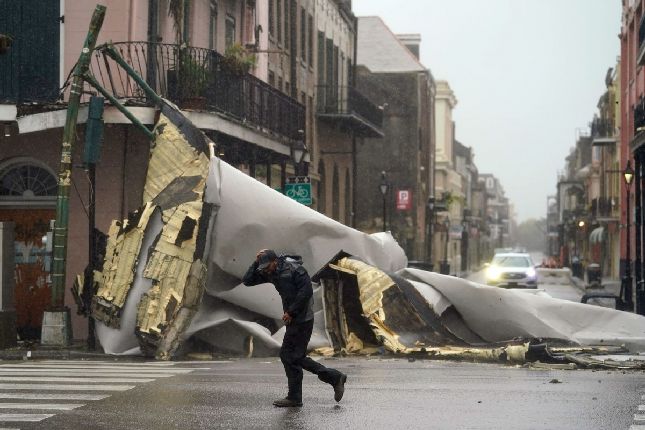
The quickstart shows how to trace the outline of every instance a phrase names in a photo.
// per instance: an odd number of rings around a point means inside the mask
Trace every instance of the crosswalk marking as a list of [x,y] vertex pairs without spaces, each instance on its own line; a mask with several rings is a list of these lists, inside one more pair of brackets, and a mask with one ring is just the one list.
[[[134,372],[150,370],[150,367],[129,367],[126,369],[116,366],[93,366],[89,368],[85,366],[78,365],[64,366],[58,366],[35,364],[27,364],[23,365],[0,365],[0,370],[3,371],[7,368],[19,368],[24,367],[25,370],[30,368],[37,369],[85,369],[89,370],[96,369],[123,371],[129,371]],[[171,373],[175,374],[180,373],[184,374],[189,373],[195,370],[208,370],[208,368],[172,369],[167,369],[164,368],[160,369],[154,369],[155,372],[164,373]]]
[[46,384],[38,384],[0,383],[0,390],[5,390],[9,389],[16,390],[51,390],[72,391],[76,390],[81,391],[127,391],[136,387],[133,385],[86,385],[80,384],[68,385]]
[[629,430],[645,430],[645,425],[632,425]]
[[47,410],[72,410],[83,406],[83,404],[65,404],[57,403],[59,404],[49,403],[0,403],[0,409],[24,409]]
[[0,372],[21,372],[25,373],[32,372],[47,372],[52,371],[73,373],[75,372],[98,373],[140,374],[162,374],[171,375],[189,373],[194,369],[179,369],[175,370],[169,369],[133,369],[129,368],[125,369],[112,369],[90,368],[79,368],[81,367],[70,368],[58,367],[54,366],[28,367],[15,366],[13,367],[0,367]]
[[19,369],[12,369],[9,371],[0,370],[0,376],[14,376],[19,375],[42,376],[59,376],[72,377],[76,376],[99,377],[134,377],[157,378],[163,378],[175,376],[177,373],[155,373],[133,372],[120,372],[116,371],[104,372],[99,372],[80,370],[68,371],[70,370],[58,370],[54,369],[38,370],[35,371],[27,369],[23,371]]
[[133,366],[158,367],[171,367],[175,366],[178,362],[165,361],[145,362],[123,362],[112,360],[113,361],[85,360],[43,360],[32,363],[45,363],[65,365],[72,364],[80,364],[85,366],[98,365],[116,365],[124,367]]
[[110,394],[90,394],[52,393],[33,393],[11,392],[0,393],[0,399],[11,399],[15,400],[19,399],[30,400],[65,400],[88,401],[98,401],[110,397]]
[[4,414],[0,413],[0,422],[37,422],[54,416],[54,414]]
[[637,421],[645,421],[645,415],[634,415],[634,420]]
[[[20,363],[0,363],[0,426],[6,422],[38,422],[56,415],[82,407],[89,402],[103,400],[118,392],[126,391],[134,388],[139,384],[151,382],[159,378],[167,378],[210,368],[204,367],[176,366],[176,362],[137,362],[62,360],[45,360]],[[12,413],[22,410],[26,413]]]
[[154,381],[154,379],[129,377],[116,378],[108,377],[74,377],[60,376],[52,377],[35,375],[37,376],[0,376],[0,382],[72,382],[95,383],[145,383]]

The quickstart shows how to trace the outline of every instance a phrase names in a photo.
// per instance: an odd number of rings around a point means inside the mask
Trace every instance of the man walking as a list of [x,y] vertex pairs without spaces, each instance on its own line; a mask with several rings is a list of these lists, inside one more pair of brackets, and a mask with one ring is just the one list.
[[317,375],[320,380],[333,386],[335,401],[340,401],[344,392],[344,385],[348,376],[335,369],[328,368],[306,356],[307,346],[311,337],[314,323],[313,304],[313,291],[310,278],[300,259],[286,256],[278,257],[274,250],[265,249],[258,252],[256,259],[249,268],[243,279],[243,283],[247,286],[251,286],[266,283],[272,283],[280,295],[284,313],[282,318],[286,326],[286,330],[280,353],[280,357],[283,364],[288,381],[288,394],[286,398],[274,401],[274,405],[278,407],[302,407],[302,389],[303,369]]

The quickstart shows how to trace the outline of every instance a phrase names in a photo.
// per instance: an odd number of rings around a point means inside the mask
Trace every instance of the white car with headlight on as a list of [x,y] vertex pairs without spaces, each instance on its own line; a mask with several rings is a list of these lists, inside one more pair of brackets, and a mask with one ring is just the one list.
[[486,267],[485,272],[486,282],[488,285],[508,288],[537,288],[537,273],[533,262],[529,254],[525,253],[500,253],[495,255],[490,264]]

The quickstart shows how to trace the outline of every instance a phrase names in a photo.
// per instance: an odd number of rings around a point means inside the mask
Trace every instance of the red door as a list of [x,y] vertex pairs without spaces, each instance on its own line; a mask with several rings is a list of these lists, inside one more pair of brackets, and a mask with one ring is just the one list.
[[46,259],[45,245],[42,240],[49,230],[50,220],[55,218],[55,209],[0,209],[0,221],[10,221],[15,223],[15,304],[17,316],[17,330],[21,339],[26,340],[40,338],[43,312],[51,300],[51,293],[49,271],[49,263]]

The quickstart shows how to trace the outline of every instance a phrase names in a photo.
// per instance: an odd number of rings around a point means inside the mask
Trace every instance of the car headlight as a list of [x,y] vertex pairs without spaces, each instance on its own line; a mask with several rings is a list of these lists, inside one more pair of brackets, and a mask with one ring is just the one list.
[[532,278],[536,277],[536,271],[535,269],[531,267],[532,268],[527,269],[526,273],[527,277]]
[[495,266],[490,266],[486,271],[486,276],[488,280],[495,280],[499,279],[501,275],[501,269]]

